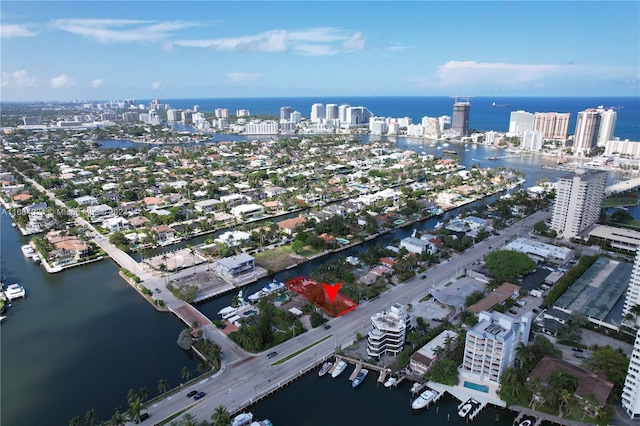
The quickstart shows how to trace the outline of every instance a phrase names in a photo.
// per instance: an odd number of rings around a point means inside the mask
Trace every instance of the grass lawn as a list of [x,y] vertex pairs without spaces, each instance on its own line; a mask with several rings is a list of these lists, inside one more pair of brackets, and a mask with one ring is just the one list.
[[602,207],[629,206],[634,206],[638,205],[639,201],[637,198],[623,197],[609,197],[604,200]]
[[314,249],[310,246],[305,246],[298,254],[294,253],[290,245],[287,245],[255,254],[256,263],[263,268],[273,271],[279,271],[284,269],[289,266],[299,263],[306,258],[316,255],[323,251]]

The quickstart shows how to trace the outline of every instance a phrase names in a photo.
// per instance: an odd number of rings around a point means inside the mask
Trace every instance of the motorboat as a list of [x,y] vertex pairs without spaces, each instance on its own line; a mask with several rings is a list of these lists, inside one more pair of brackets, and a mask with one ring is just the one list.
[[465,418],[469,414],[473,407],[473,405],[471,401],[468,401],[459,409],[458,414],[460,417]]
[[253,414],[249,412],[250,413],[242,413],[234,417],[233,421],[232,422],[232,426],[250,426],[253,420]]
[[17,283],[13,283],[15,284],[10,284],[4,291],[7,298],[7,299],[12,300],[17,299],[15,298],[25,297],[26,293],[24,287]]
[[38,254],[34,254],[32,257],[32,260],[37,263],[41,260],[39,255]]
[[415,394],[419,392],[423,389],[424,386],[425,385],[419,382],[415,382],[412,386],[410,390],[411,394]]
[[30,258],[32,258],[36,253],[34,249],[29,245],[24,245],[20,247],[25,257]]
[[264,287],[260,290],[248,296],[247,298],[250,302],[254,303],[278,291],[286,288],[284,283],[273,280],[271,283]]
[[330,369],[333,365],[333,363],[331,362],[325,362],[319,371],[318,375],[321,377],[325,375]]
[[367,369],[361,368],[352,382],[352,387],[354,388],[360,385],[364,380],[368,374],[369,372]]
[[434,390],[428,389],[421,393],[419,397],[414,400],[411,407],[415,410],[421,409],[427,406],[435,399],[438,394]]
[[522,421],[517,425],[520,426],[532,426],[532,420],[528,419]]
[[344,372],[347,366],[347,364],[345,361],[341,360],[342,361],[339,361],[336,367],[332,373],[332,378],[336,378],[337,377],[342,373]]
[[243,295],[242,290],[240,290],[237,296],[237,306],[228,306],[220,310],[218,314],[222,316],[223,319],[227,319],[232,317],[245,308],[251,305],[245,301]]
[[252,422],[250,426],[273,426],[273,424],[270,420],[266,419],[264,420]]
[[397,378],[393,377],[388,377],[390,378],[386,380],[384,384],[384,387],[389,388],[398,384],[399,382],[399,380]]
[[3,322],[7,317],[3,315],[0,315],[0,322]]

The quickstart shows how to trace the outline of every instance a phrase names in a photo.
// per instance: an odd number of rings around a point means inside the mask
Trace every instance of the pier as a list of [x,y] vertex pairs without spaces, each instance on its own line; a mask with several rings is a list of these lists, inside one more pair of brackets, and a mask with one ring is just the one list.
[[550,422],[556,424],[568,426],[580,426],[585,424],[582,422],[575,421],[562,418],[538,411],[533,410],[525,407],[519,406],[509,406],[508,408],[519,413],[515,421],[514,420],[514,425],[519,425],[521,421],[527,420],[523,418],[526,416],[531,419],[536,419],[532,426],[539,426],[543,421]]

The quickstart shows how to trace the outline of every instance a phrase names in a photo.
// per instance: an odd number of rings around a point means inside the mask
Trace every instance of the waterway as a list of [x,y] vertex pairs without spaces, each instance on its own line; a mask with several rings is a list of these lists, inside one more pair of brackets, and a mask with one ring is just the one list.
[[[173,315],[158,313],[119,278],[116,265],[109,260],[51,275],[22,256],[20,246],[28,241],[10,224],[10,217],[3,212],[0,218],[0,272],[10,282],[20,282],[27,288],[27,299],[15,301],[8,313],[8,319],[0,325],[0,425],[66,425],[72,417],[93,408],[102,420],[111,416],[117,407],[126,408],[126,393],[131,388],[148,387],[150,396],[157,394],[158,380],[163,379],[173,386],[181,383],[180,372],[185,365],[194,371],[199,361],[177,347],[175,342],[182,325]],[[371,378],[354,391],[346,380],[320,379],[312,373],[255,406],[256,418],[269,418],[278,425],[424,424],[428,422],[444,423],[449,412],[451,424],[462,421],[455,414],[455,403],[446,399],[425,412],[415,413],[410,409],[408,388],[390,391],[376,388],[375,379]],[[527,187],[545,176],[552,181],[565,172],[540,168],[544,164],[556,164],[552,160],[534,156],[486,160],[487,157],[514,155],[504,151],[481,146],[474,148],[451,144],[450,148],[460,152],[462,165],[479,163],[483,166],[507,166],[522,170],[527,174]],[[412,230],[432,228],[440,218],[433,218],[339,254],[339,256],[356,255],[370,244],[383,244],[410,234]],[[486,409],[475,424],[508,424],[512,417],[507,411]],[[226,294],[198,306],[206,315],[215,320],[219,309],[230,304],[232,294]],[[276,275],[276,279],[305,274],[331,257],[326,257]],[[398,147],[438,154],[437,148],[407,139],[398,143]],[[266,279],[247,287],[246,294],[252,293],[267,283]],[[638,207],[629,211],[638,218]],[[196,245],[207,236],[189,242]]]

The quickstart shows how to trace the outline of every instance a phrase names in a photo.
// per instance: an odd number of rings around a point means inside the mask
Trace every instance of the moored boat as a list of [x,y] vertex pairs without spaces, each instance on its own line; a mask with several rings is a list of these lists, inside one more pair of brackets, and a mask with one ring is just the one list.
[[465,418],[470,412],[473,407],[473,403],[472,405],[471,401],[468,401],[459,409],[458,414],[460,417]]
[[419,382],[415,382],[412,386],[410,390],[410,391],[412,394],[416,394],[422,390],[425,385],[424,384]]
[[235,417],[232,422],[232,426],[250,426],[253,420],[253,414],[249,412],[250,413],[242,413],[236,416]]
[[399,381],[397,378],[393,377],[388,377],[390,378],[386,380],[383,386],[388,388],[396,385]]
[[428,389],[420,394],[420,396],[413,401],[412,406],[414,410],[422,409],[434,400],[438,394],[434,390]]
[[13,283],[15,284],[11,284],[4,290],[5,296],[6,294],[7,299],[12,300],[17,299],[15,298],[25,297],[26,293],[24,287],[17,283]]
[[274,279],[273,281],[264,287],[260,290],[248,296],[247,298],[250,302],[254,303],[265,297],[266,297],[278,291],[286,288],[283,282],[279,282]]
[[347,366],[347,364],[345,361],[341,360],[337,365],[333,372],[332,373],[332,378],[336,378],[337,377],[342,373],[344,372]]
[[20,247],[25,257],[30,258],[32,258],[36,253],[34,249],[29,245],[24,245]]
[[358,373],[352,382],[352,387],[354,388],[360,385],[364,380],[368,374],[370,372],[366,369],[362,368]]
[[321,377],[325,375],[330,369],[333,365],[333,363],[331,362],[325,362],[319,371],[318,375]]
[[250,305],[249,303],[245,301],[243,297],[242,291],[241,289],[236,297],[234,297],[235,301],[234,306],[228,306],[220,310],[218,314],[222,316],[223,319],[227,319],[232,317],[240,311]]

